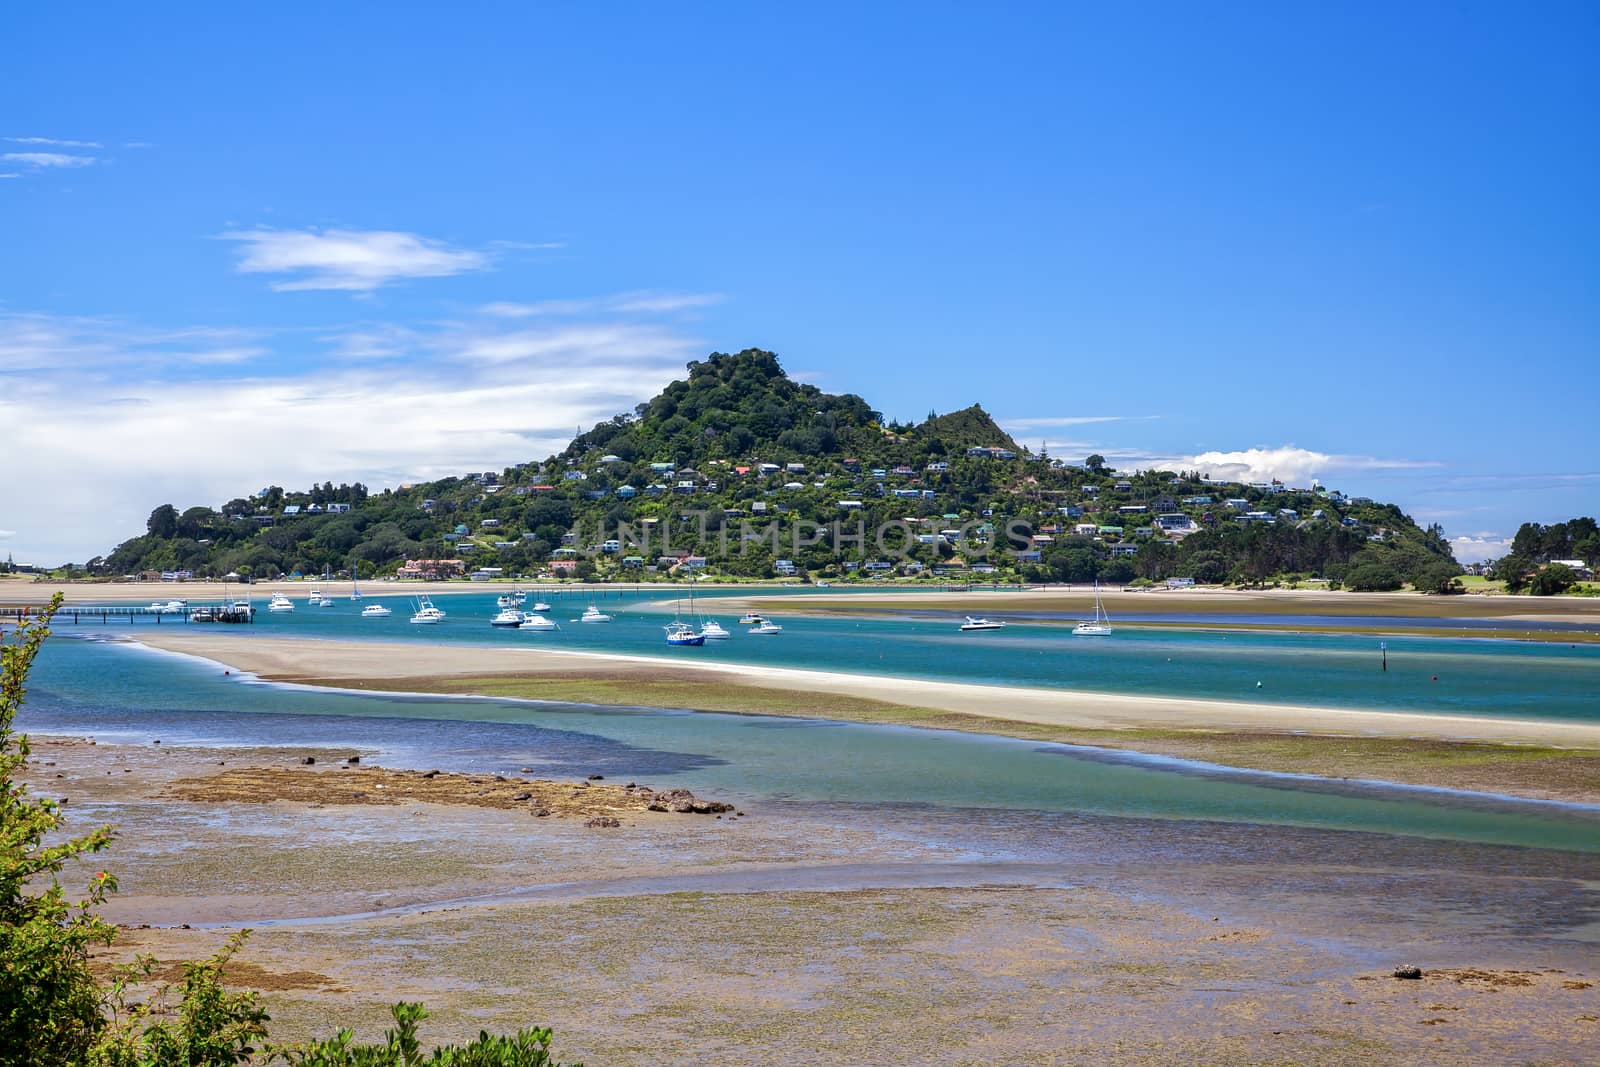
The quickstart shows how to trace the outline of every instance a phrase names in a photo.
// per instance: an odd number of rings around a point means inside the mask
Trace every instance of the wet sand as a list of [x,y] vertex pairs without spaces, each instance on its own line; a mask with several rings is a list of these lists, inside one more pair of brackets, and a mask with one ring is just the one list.
[[[431,1044],[534,1023],[554,1025],[559,1055],[595,1064],[839,1062],[843,1064],[1167,1062],[1362,1064],[1384,1059],[1471,1064],[1587,1062],[1600,1033],[1600,994],[1581,920],[1594,914],[1594,858],[1328,833],[1004,813],[925,813],[763,804],[740,820],[661,815],[609,829],[462,802],[380,804],[175,799],[173,786],[260,767],[266,782],[354,772],[303,769],[305,754],[327,765],[349,753],[42,742],[36,749],[32,780],[62,796],[74,825],[117,821],[123,837],[94,863],[117,871],[124,887],[107,912],[125,927],[111,960],[151,951],[167,961],[209,953],[237,926],[256,927],[228,980],[263,992],[277,1038],[290,1040],[347,1026],[378,1039],[393,999],[422,999],[434,1010],[423,1035]],[[1426,968],[1418,982],[1388,976],[1405,961]]]

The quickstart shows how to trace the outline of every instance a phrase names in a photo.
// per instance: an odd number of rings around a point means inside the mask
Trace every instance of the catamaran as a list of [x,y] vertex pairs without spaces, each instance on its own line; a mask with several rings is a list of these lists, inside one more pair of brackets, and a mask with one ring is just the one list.
[[1095,592],[1095,613],[1092,619],[1080,621],[1073,629],[1073,634],[1079,636],[1110,636],[1113,632],[1109,619],[1102,606],[1097,581],[1094,586]]

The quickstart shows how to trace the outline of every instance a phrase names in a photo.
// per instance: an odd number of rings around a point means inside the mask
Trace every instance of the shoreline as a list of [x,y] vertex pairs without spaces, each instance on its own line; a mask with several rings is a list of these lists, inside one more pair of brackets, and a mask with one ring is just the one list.
[[[1198,614],[1310,614],[1456,618],[1475,617],[1533,621],[1570,621],[1587,618],[1600,626],[1600,597],[1540,597],[1483,592],[1438,597],[1407,591],[1373,593],[1320,589],[1245,589],[1202,586],[1182,589],[1101,588],[1100,594],[1110,610],[1140,610],[1139,605],[1162,604],[1162,610],[1191,610]],[[1075,611],[1093,607],[1094,590],[1081,584],[1002,589],[964,589],[873,585],[834,585],[832,593],[791,582],[713,584],[698,584],[698,588],[718,592],[717,603],[742,608],[745,601],[780,595],[783,605],[848,612],[910,606],[958,611],[974,606]],[[69,604],[144,602],[169,599],[218,600],[251,592],[261,599],[280,589],[292,596],[326,585],[339,598],[348,595],[348,581],[323,581],[319,578],[258,582],[252,586],[211,580],[160,582],[25,580],[21,577],[0,579],[0,605],[43,604],[60,591]],[[674,582],[605,583],[488,581],[368,581],[361,585],[365,597],[498,593],[509,589],[602,596],[623,591],[658,591],[666,597],[688,585]]]
[[[307,747],[320,769],[303,769],[296,751],[79,743],[62,737],[36,748],[33,781],[94,806],[77,817],[120,824],[128,842],[68,872],[69,879],[108,865],[123,883],[105,912],[120,928],[103,964],[150,952],[164,960],[156,981],[181,980],[180,960],[206,956],[233,930],[255,930],[223,975],[228,987],[261,990],[279,1039],[300,1040],[342,1026],[381,1036],[393,999],[427,1001],[430,1040],[456,1040],[536,1022],[554,1025],[565,1054],[614,1064],[717,1061],[736,1040],[753,1065],[816,1058],[878,1063],[887,1033],[907,1052],[892,1063],[926,1063],[950,1054],[949,1031],[984,1034],[974,1062],[1049,1062],[1066,1046],[1084,1062],[1170,1063],[1173,1019],[1203,1038],[1185,1053],[1230,1063],[1280,1059],[1285,1043],[1325,1064],[1437,1056],[1433,1019],[1449,1022],[1454,1062],[1495,1063],[1507,1056],[1577,1063],[1593,1036],[1599,992],[1587,948],[1548,922],[1531,935],[1516,921],[1527,905],[1526,874],[1505,870],[1504,850],[1270,827],[1227,829],[1220,840],[1156,820],[1093,820],[1063,835],[1058,817],[1000,813],[965,824],[903,811],[857,820],[793,809],[754,810],[752,820],[641,813],[610,829],[465,797],[364,803],[304,789],[326,776],[349,792],[360,774],[417,781],[417,772],[320,768],[349,749]],[[1593,858],[1554,853],[1538,880],[1567,911],[1584,907]],[[1391,892],[1418,865],[1461,872],[1457,893],[1436,900]],[[1422,981],[1396,982],[1390,969],[1414,961],[1426,970]],[[527,788],[480,773],[455,778],[502,790]],[[262,791],[241,799],[227,784],[246,773]],[[652,1045],[638,1046],[639,1018],[652,1019]],[[1219,1009],[1238,1021],[1225,1034],[1214,1031]],[[1071,1018],[1060,1020],[1063,994],[1077,1001]]]
[[720,713],[760,714],[954,730],[1021,739],[1134,751],[1239,769],[1385,782],[1586,804],[1600,801],[1600,724],[1575,723],[1154,697],[907,679],[762,666],[681,664],[646,656],[529,648],[444,647],[296,638],[240,639],[175,631],[122,638],[146,649],[199,658],[266,682],[378,692],[500,697],[607,706],[659,706]]

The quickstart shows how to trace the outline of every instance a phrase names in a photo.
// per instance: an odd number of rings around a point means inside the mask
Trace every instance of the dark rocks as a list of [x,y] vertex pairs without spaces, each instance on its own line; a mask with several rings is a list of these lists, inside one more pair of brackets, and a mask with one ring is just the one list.
[[304,765],[314,765],[316,761],[315,757],[311,756],[306,756],[299,761]]
[[422,777],[426,779],[432,779],[441,773],[436,769],[435,769],[423,773]]
[[532,794],[527,792],[522,792],[514,795],[511,799],[514,801],[526,801],[532,799]]
[[695,797],[691,791],[681,788],[654,794],[646,810],[687,814],[715,814],[735,811],[733,805],[722,802],[702,800]]
[[598,781],[604,779],[604,775],[596,773],[588,775],[588,781]]
[[1395,968],[1392,973],[1393,977],[1397,979],[1405,979],[1412,980],[1421,979],[1424,973],[1422,969],[1414,965],[1403,965]]
[[599,816],[588,819],[585,823],[585,826],[591,828],[620,828],[621,824],[620,820],[614,817],[606,816]]
[[534,811],[535,816],[541,818],[549,817],[553,812],[548,808],[540,808]]
[[358,764],[361,762],[361,758],[357,753],[356,755],[352,755],[347,758],[347,762],[350,764]]

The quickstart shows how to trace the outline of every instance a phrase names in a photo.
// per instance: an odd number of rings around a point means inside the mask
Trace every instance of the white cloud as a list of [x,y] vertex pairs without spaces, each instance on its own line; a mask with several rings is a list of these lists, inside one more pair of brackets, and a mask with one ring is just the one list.
[[0,529],[0,539],[8,539],[16,536],[16,531],[3,529]]
[[542,301],[529,303],[497,302],[484,305],[479,309],[482,313],[503,318],[520,318],[570,316],[603,313],[658,314],[689,310],[715,305],[725,298],[720,293],[661,293],[646,291],[637,291],[599,297]]
[[66,168],[88,166],[97,161],[94,157],[50,152],[12,152],[0,154],[0,160],[28,165],[41,168]]
[[97,142],[41,137],[5,137],[0,139],[12,143],[74,148],[87,148],[98,149],[104,146]]
[[239,272],[294,275],[298,277],[273,282],[271,288],[281,291],[312,290],[340,290],[368,292],[402,279],[447,276],[488,269],[491,258],[482,252],[457,248],[419,235],[395,231],[314,230],[294,231],[260,228],[225,232],[220,238],[240,243],[241,258],[236,268]]
[[[271,374],[272,360],[256,356],[254,373],[217,364],[198,372],[192,362],[162,370],[146,348],[118,346],[116,331],[186,343],[216,356],[267,344],[215,342],[213,330],[138,330],[93,319],[56,320],[43,316],[0,317],[0,354],[8,334],[7,323],[22,319],[30,333],[0,365],[8,383],[0,392],[0,425],[27,429],[0,436],[0,469],[8,470],[7,499],[20,517],[8,548],[21,561],[49,564],[90,559],[142,531],[150,510],[161,503],[216,505],[269,484],[303,488],[315,481],[362,481],[374,488],[543,458],[567,444],[575,430],[630,409],[683,371],[683,363],[706,346],[652,322],[559,323],[542,330],[482,318],[413,328],[368,323],[324,334],[319,342],[347,356],[326,360],[314,371]],[[80,351],[90,362],[45,357]],[[404,348],[412,360],[387,358]],[[365,343],[370,358],[351,357]]]
[[1472,535],[1462,535],[1451,538],[1450,543],[1456,559],[1463,563],[1476,563],[1496,559],[1510,552],[1512,539],[1489,533]]
[[1287,483],[1305,485],[1311,478],[1339,473],[1405,469],[1427,469],[1441,466],[1435,462],[1341,454],[1331,454],[1300,448],[1291,444],[1273,448],[1254,448],[1230,451],[1210,451],[1186,457],[1177,457],[1169,461],[1174,469],[1198,470],[1215,478],[1242,481],[1268,481],[1275,478]]

